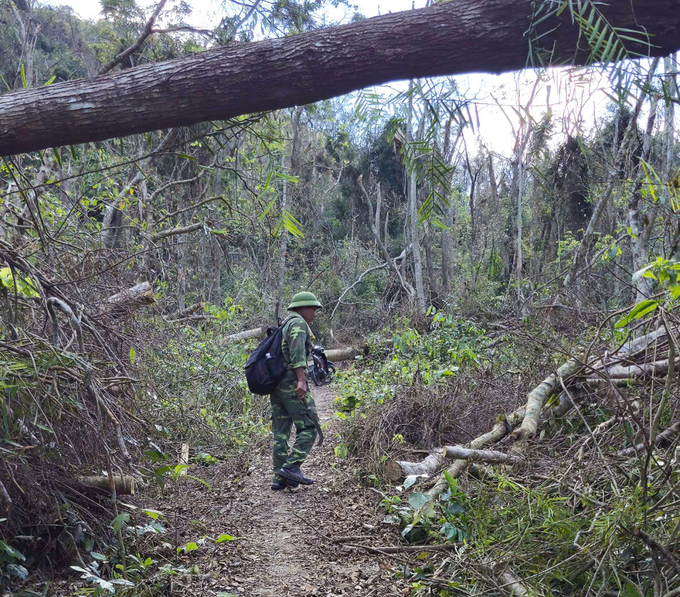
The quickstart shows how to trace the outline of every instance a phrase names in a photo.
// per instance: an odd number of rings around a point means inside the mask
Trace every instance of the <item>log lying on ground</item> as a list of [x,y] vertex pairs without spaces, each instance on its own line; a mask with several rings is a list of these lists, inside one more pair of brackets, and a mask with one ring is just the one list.
[[150,282],[145,281],[111,296],[106,299],[106,305],[112,314],[119,315],[136,310],[146,305],[156,303],[153,288]]
[[360,354],[360,351],[353,347],[338,349],[333,349],[325,350],[325,354],[328,360],[335,361],[339,361],[350,360]]
[[413,475],[424,475],[431,476],[435,474],[447,461],[443,454],[439,451],[430,454],[421,462],[416,463],[404,461],[389,461],[385,466],[385,475],[392,483],[399,483],[406,477]]
[[560,380],[571,376],[578,372],[582,367],[581,363],[574,359],[570,359],[555,372],[548,377],[528,394],[525,414],[520,428],[513,433],[513,439],[521,441],[533,436],[537,431],[540,414],[545,403],[555,392],[560,383]]
[[264,338],[266,332],[266,328],[262,327],[252,329],[241,332],[227,336],[223,339],[223,343],[231,343],[249,339],[259,339]]
[[451,459],[456,459],[480,462],[507,464],[514,464],[522,462],[522,458],[515,456],[506,454],[502,452],[490,450],[477,450],[465,448],[461,446],[445,446],[442,450],[442,456]]
[[[478,437],[470,442],[469,447],[474,450],[478,450],[490,444],[496,443],[511,433],[512,429],[521,423],[524,418],[526,406],[523,405],[508,415],[499,417],[493,428],[488,432]],[[451,464],[447,471],[451,478],[456,478],[461,475],[468,465],[468,460],[456,459]],[[433,498],[445,491],[448,485],[445,477],[442,475],[428,492],[428,495]]]
[[[656,445],[665,442],[673,441],[680,433],[680,420],[656,436]],[[633,456],[645,450],[645,446],[643,442],[634,446],[621,450],[617,454],[617,456],[624,457],[628,457]]]
[[[114,475],[113,477],[116,493],[119,495],[134,495],[135,483],[135,478],[127,475],[122,477]],[[111,491],[111,486],[109,477],[106,475],[104,476],[88,476],[80,477],[76,480],[82,484],[88,486]]]
[[[669,359],[664,359],[653,362],[628,365],[617,365],[610,367],[605,370],[607,375],[613,378],[630,378],[650,376],[664,376],[668,373],[669,363]],[[680,365],[680,357],[674,361],[676,367]]]

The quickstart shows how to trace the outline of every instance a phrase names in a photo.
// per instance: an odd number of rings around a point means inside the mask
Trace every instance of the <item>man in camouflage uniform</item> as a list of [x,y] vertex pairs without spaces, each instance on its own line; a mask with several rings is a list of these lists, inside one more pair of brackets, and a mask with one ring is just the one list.
[[[313,335],[309,326],[321,304],[311,292],[300,292],[294,296],[288,309],[292,313],[284,325],[282,339],[282,351],[286,372],[274,393],[270,396],[272,409],[273,453],[274,473],[271,489],[278,490],[297,487],[299,483],[309,485],[314,481],[303,476],[300,466],[311,451],[317,436],[316,427],[311,417],[315,417],[318,426],[318,418],[314,401],[306,380],[307,361],[311,352]],[[293,423],[296,428],[296,439],[293,447],[289,454],[289,439]]]

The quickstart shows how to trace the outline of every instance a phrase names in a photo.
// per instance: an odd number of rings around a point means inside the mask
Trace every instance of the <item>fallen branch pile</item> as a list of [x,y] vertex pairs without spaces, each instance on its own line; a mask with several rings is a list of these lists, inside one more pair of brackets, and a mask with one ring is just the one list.
[[[8,314],[14,335],[10,342],[0,342],[0,369],[4,371],[3,383],[4,393],[0,402],[2,461],[0,468],[0,534],[19,549],[54,557],[53,549],[67,562],[74,558],[75,542],[51,540],[55,523],[61,525],[65,533],[77,534],[75,527],[84,521],[93,529],[99,525],[104,511],[116,512],[115,495],[134,493],[135,478],[142,476],[133,464],[140,453],[136,439],[148,436],[148,424],[133,413],[135,380],[129,373],[130,362],[116,348],[121,339],[117,331],[123,317],[154,301],[153,289],[147,281],[113,295],[101,303],[77,300],[20,255],[8,244],[0,239],[0,260],[9,264],[16,275],[29,281],[35,295],[18,294],[6,297],[15,307]],[[31,535],[31,545],[24,546],[20,537]],[[42,330],[34,313],[44,313]]]

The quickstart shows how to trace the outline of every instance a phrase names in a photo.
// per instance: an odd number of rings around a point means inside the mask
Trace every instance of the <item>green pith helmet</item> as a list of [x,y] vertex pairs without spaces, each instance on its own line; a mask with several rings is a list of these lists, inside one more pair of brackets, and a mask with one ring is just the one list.
[[300,307],[304,307],[309,306],[322,308],[322,304],[318,301],[315,295],[311,292],[303,291],[295,294],[290,305],[289,305],[287,309],[290,310]]

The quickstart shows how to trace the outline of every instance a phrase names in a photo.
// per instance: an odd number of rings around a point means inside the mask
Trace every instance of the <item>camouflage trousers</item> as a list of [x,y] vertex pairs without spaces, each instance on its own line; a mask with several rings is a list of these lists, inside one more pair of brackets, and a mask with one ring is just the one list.
[[[289,468],[301,465],[311,451],[317,436],[316,428],[308,415],[299,413],[305,408],[304,403],[298,399],[295,393],[295,389],[297,382],[294,372],[290,371],[286,373],[275,393],[271,395],[272,416],[274,481],[280,481],[284,479],[277,474],[282,467]],[[308,387],[306,399],[308,408],[316,415],[316,406]],[[289,441],[293,424],[296,428],[296,439],[291,451]]]

